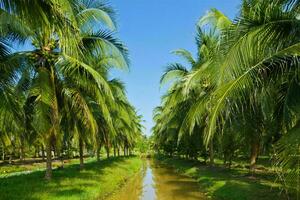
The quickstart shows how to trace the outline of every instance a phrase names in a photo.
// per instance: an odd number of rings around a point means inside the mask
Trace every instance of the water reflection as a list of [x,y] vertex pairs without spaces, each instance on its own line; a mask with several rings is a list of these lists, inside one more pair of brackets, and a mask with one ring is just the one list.
[[150,166],[150,160],[148,160],[146,161],[147,165],[143,182],[143,191],[141,200],[154,200],[156,199],[155,184],[153,176],[152,168]]
[[199,187],[196,181],[187,177],[181,176],[174,172],[174,170],[161,165],[157,161],[147,160],[145,163],[144,169],[126,184],[116,195],[111,198],[111,200],[197,200],[202,200],[206,199],[204,195],[199,191]]

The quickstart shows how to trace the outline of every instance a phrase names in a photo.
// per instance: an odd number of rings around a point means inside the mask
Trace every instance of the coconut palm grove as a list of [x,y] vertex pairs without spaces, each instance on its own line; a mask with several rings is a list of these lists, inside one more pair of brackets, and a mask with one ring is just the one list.
[[[267,200],[300,200],[300,0],[232,0],[224,1],[192,0],[187,2],[182,0],[149,1],[59,0],[0,0],[0,200],[58,200],[97,199],[120,200]],[[147,67],[140,63],[141,58],[150,64],[161,62],[160,66]],[[153,110],[149,119],[147,110]],[[158,81],[145,84],[150,79]],[[136,73],[139,78],[134,78],[131,74]],[[186,34],[185,29],[194,34]],[[158,100],[153,107],[156,96]]]

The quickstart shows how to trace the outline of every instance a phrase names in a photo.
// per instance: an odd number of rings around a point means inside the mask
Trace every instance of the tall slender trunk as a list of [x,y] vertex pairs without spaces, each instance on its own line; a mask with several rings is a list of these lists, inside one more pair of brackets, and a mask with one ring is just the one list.
[[52,138],[50,137],[47,142],[46,147],[46,171],[45,178],[46,180],[50,180],[52,176]]
[[50,68],[50,80],[52,88],[51,88],[53,92],[53,101],[51,109],[52,113],[50,123],[52,126],[49,133],[49,137],[47,138],[46,145],[47,160],[46,163],[46,170],[45,179],[50,180],[52,176],[52,145],[54,144],[56,133],[58,126],[59,120],[58,105],[56,93],[55,73],[54,68],[55,67],[51,66],[51,63],[46,62],[46,64],[49,64]]
[[84,168],[84,164],[83,151],[83,141],[81,137],[79,137],[79,150],[80,164],[80,169],[83,169]]
[[[35,150],[34,151],[34,158],[38,158],[39,157],[38,154],[38,149],[37,151],[36,146],[34,146]],[[20,161],[21,159],[21,153],[20,154]],[[21,152],[21,148],[20,151]]]
[[100,160],[100,154],[101,146],[97,146],[96,152],[96,156],[98,163]]
[[64,158],[63,154],[60,155],[61,163],[61,168],[64,168]]
[[[213,142],[213,138],[211,138],[209,142],[209,153],[210,165],[213,166],[214,164],[214,155]],[[209,114],[210,113],[211,113],[212,110],[211,105],[208,105]],[[210,121],[210,118],[208,114],[207,120]],[[210,99],[211,101],[211,96]]]
[[40,158],[40,154],[39,151],[40,153],[39,145],[37,145],[35,146],[36,156],[35,154],[36,158]]
[[12,153],[10,153],[9,156],[9,164],[12,164]]
[[62,149],[57,151],[57,155],[61,163],[61,164],[60,168],[64,168],[64,159],[63,150]]
[[45,152],[44,145],[41,145],[42,157],[42,161],[45,161]]
[[20,145],[20,161],[24,161],[25,157],[24,144],[24,138],[25,137],[21,136]]
[[106,148],[107,158],[111,157],[110,156],[110,151],[109,153],[110,150],[108,146]]
[[70,159],[72,156],[71,145],[69,140],[67,143],[67,159]]
[[114,145],[114,157],[116,157],[116,147]]
[[24,153],[24,148],[22,147],[20,147],[20,161],[23,162],[25,158]]
[[258,139],[254,139],[251,144],[251,148],[250,163],[250,170],[254,170],[256,165],[257,158],[259,154],[259,150],[260,144]]
[[210,165],[214,165],[214,154],[213,145],[213,141],[212,138],[209,144],[209,151],[210,161]]
[[118,158],[120,155],[120,148],[118,146],[117,151]]
[[226,166],[227,160],[227,154],[226,153],[228,152],[223,152],[223,157],[224,161],[223,159],[223,165]]
[[124,156],[126,156],[126,146],[124,144]]
[[54,159],[58,157],[57,154],[56,148],[53,148],[53,159],[56,160]]
[[2,157],[3,162],[5,159],[5,147],[3,145],[2,149],[3,147]]

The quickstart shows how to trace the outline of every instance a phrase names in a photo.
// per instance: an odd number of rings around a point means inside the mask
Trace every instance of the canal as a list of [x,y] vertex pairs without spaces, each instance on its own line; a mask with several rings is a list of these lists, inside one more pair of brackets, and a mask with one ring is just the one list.
[[110,200],[197,200],[203,200],[207,199],[204,194],[200,192],[200,188],[196,181],[192,179],[185,176],[182,176],[177,173],[173,169],[161,164],[154,160],[146,160],[144,166],[143,170],[128,181],[122,189],[116,194],[111,197]]

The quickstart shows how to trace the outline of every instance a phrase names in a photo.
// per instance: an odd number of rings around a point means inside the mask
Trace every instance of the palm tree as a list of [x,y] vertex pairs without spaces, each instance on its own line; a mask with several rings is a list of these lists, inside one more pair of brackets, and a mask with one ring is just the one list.
[[[180,142],[180,140],[188,135],[198,131],[198,135],[203,135],[206,130],[206,123],[207,123],[210,111],[210,96],[214,87],[211,80],[212,78],[212,71],[214,68],[214,63],[211,58],[217,53],[218,47],[218,39],[219,35],[218,32],[213,29],[209,31],[205,31],[198,24],[197,29],[197,34],[196,41],[198,49],[197,59],[194,59],[191,53],[183,49],[176,50],[174,53],[184,58],[190,65],[191,70],[189,70],[180,64],[178,63],[172,64],[168,67],[161,80],[162,84],[173,79],[175,81],[171,87],[169,92],[164,99],[163,110],[164,119],[163,126],[159,129],[162,130],[166,127],[165,132],[168,132],[168,127],[172,128],[174,132],[179,135],[175,136]],[[211,165],[214,163],[214,155],[213,142],[212,139],[209,146],[210,158]],[[200,103],[202,111],[200,115],[198,115],[199,110],[195,109]],[[206,17],[200,20],[201,24],[210,18]],[[213,10],[209,15],[217,11]]]
[[[46,180],[51,178],[51,151],[59,137],[60,129],[61,111],[65,103],[60,100],[67,100],[72,101],[73,105],[84,102],[84,98],[78,95],[83,88],[86,92],[92,89],[93,97],[97,96],[98,103],[103,98],[101,94],[112,96],[107,82],[97,68],[100,66],[106,67],[112,64],[116,67],[122,67],[127,66],[126,59],[126,49],[116,40],[112,36],[108,31],[96,30],[91,31],[92,24],[96,22],[101,22],[109,28],[114,28],[114,24],[112,18],[112,10],[104,4],[98,2],[92,3],[88,1],[82,1],[38,2],[34,5],[40,12],[32,15],[32,5],[29,5],[27,1],[15,1],[11,2],[3,1],[1,3],[3,12],[8,13],[6,18],[14,18],[19,26],[28,32],[27,37],[33,44],[34,49],[32,51],[18,52],[15,56],[23,57],[33,72],[31,75],[32,83],[29,89],[28,99],[35,99],[31,102],[34,106],[32,123],[36,131],[43,139],[46,146],[47,158]],[[97,54],[102,56],[101,62],[92,67],[89,62],[90,58]],[[41,15],[40,20],[32,20],[32,16]],[[89,115],[85,115],[88,117],[81,121],[93,121]],[[92,123],[83,122],[82,124],[90,128]],[[73,80],[73,85],[68,85],[69,80]],[[90,80],[90,82],[82,82],[81,80]],[[84,108],[80,111],[87,113]],[[82,103],[81,108],[85,106]],[[93,87],[89,84],[93,83]]]
[[[228,38],[223,43],[225,56],[221,63],[221,67],[219,72],[220,76],[218,79],[219,84],[218,88],[214,93],[215,99],[211,118],[209,126],[208,138],[212,137],[216,126],[216,122],[219,114],[234,104],[226,102],[233,101],[240,105],[241,102],[250,95],[254,97],[250,103],[254,109],[262,105],[261,101],[271,87],[273,97],[279,97],[275,107],[281,107],[282,110],[274,110],[274,117],[283,116],[281,124],[284,126],[280,128],[276,132],[288,133],[288,130],[296,126],[297,116],[292,116],[293,120],[286,120],[285,117],[291,118],[290,112],[293,113],[286,101],[290,97],[290,92],[295,93],[289,89],[297,79],[297,67],[299,39],[298,40],[299,24],[297,18],[298,3],[293,1],[243,1],[239,19],[231,27],[228,31],[224,31]],[[254,142],[251,158],[251,165],[254,165],[259,150],[257,142]],[[277,89],[272,86],[276,83]],[[266,9],[269,12],[261,12]],[[263,131],[258,129],[259,133]]]
[[[264,140],[271,141],[274,145],[277,141],[277,165],[285,169],[282,176],[292,180],[299,173],[297,156],[288,156],[288,154],[297,155],[299,149],[295,133],[298,129],[299,119],[298,113],[299,102],[297,93],[298,89],[299,35],[299,2],[291,0],[275,1],[243,0],[239,15],[235,20],[231,21],[220,12],[214,9],[199,21],[199,26],[205,24],[215,33],[215,45],[208,49],[204,46],[199,49],[203,54],[197,67],[186,73],[184,70],[175,69],[165,77],[184,74],[176,84],[177,90],[183,85],[179,96],[174,95],[173,101],[165,101],[155,118],[157,124],[153,129],[157,138],[158,145],[161,139],[166,140],[163,133],[170,133],[170,121],[163,117],[175,116],[177,111],[175,106],[188,99],[197,91],[202,89],[204,93],[197,92],[195,100],[189,107],[189,111],[179,110],[186,115],[184,121],[180,120],[174,123],[181,123],[179,136],[187,133],[192,133],[197,125],[201,124],[203,117],[205,126],[204,139],[207,146],[212,143],[213,139],[221,133],[229,134],[228,131],[233,131],[249,142],[250,149],[250,168],[254,168],[257,157],[262,147],[271,146]],[[286,181],[287,185],[292,186],[293,181]],[[164,110],[170,105],[169,112]],[[172,93],[166,95],[171,98]],[[185,98],[178,98],[182,94]],[[185,56],[191,55],[185,52]]]

